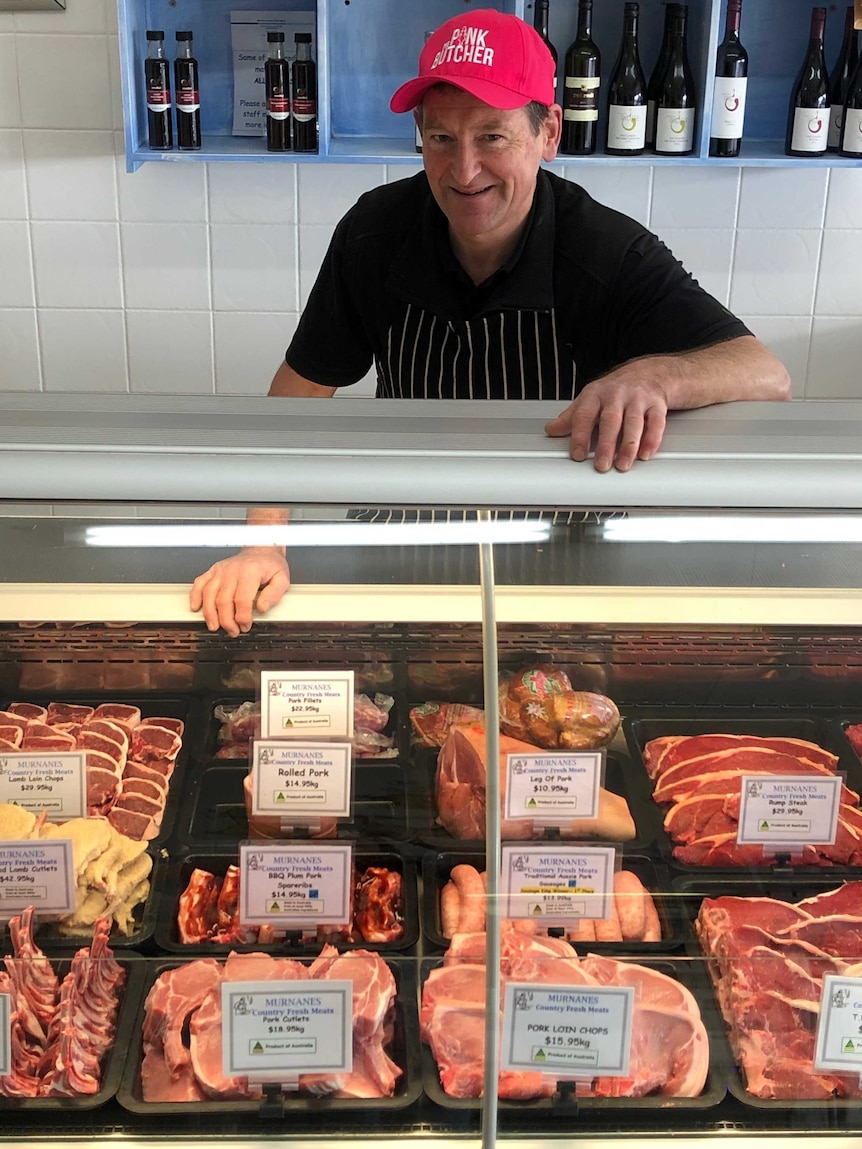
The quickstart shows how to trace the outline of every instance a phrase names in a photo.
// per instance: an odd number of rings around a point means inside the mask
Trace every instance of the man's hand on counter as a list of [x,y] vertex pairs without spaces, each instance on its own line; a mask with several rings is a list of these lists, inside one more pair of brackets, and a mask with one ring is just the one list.
[[193,612],[201,611],[208,630],[213,631],[223,628],[229,636],[234,637],[251,630],[253,609],[264,613],[278,603],[290,586],[290,572],[283,548],[275,546],[246,547],[235,555],[216,563],[195,579],[190,592],[190,607]]

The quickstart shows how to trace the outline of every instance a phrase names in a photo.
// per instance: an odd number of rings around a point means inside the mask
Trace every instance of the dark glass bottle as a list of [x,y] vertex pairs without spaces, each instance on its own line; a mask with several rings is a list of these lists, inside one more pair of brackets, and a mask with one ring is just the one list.
[[785,144],[786,155],[809,157],[813,155],[822,155],[826,153],[831,105],[831,95],[824,55],[824,35],[826,12],[825,7],[814,7],[812,11],[809,43],[801,69],[793,88],[790,103]]
[[193,35],[191,31],[178,31],[176,35],[177,53],[174,63],[177,133],[177,147],[181,150],[196,150],[201,148],[200,106],[198,64],[193,55]]
[[625,3],[623,33],[620,52],[612,73],[609,86],[607,137],[606,151],[613,155],[638,155],[644,151],[646,136],[646,81],[639,57],[638,37],[639,3]]
[[144,64],[145,76],[149,148],[156,150],[170,150],[173,146],[173,138],[170,77],[170,66],[164,52],[164,32],[160,30],[147,30],[146,35],[148,50]]
[[748,72],[748,54],[739,39],[742,0],[727,0],[725,36],[718,48],[714,81],[710,147],[710,155],[729,158],[739,156],[743,134]]
[[577,35],[566,53],[563,106],[563,120],[561,152],[574,155],[594,154],[598,133],[600,70],[600,52],[591,35],[593,0],[579,0]]
[[284,55],[284,33],[279,31],[269,31],[266,36],[270,52],[265,64],[266,109],[266,130],[267,150],[272,151],[290,150],[290,82],[289,63]]
[[294,150],[298,152],[313,152],[317,150],[317,98],[316,65],[311,58],[311,33],[295,33],[296,55],[293,65],[291,98]]
[[694,147],[694,132],[696,113],[696,88],[688,58],[686,41],[687,29],[688,5],[680,4],[673,18],[671,32],[668,60],[660,85],[656,107],[656,154],[677,155],[690,154]]
[[556,94],[558,53],[549,36],[549,0],[534,0],[534,27],[548,48],[554,60],[554,88]]
[[862,58],[861,56],[849,81],[843,111],[843,121],[840,152],[842,156],[858,159],[862,158]]
[[646,146],[653,149],[655,145],[656,108],[662,80],[669,58],[673,21],[678,7],[676,3],[666,4],[663,39],[657,60],[650,77],[647,87],[647,115]]
[[858,39],[854,24],[854,5],[846,7],[844,35],[837,62],[830,76],[831,104],[830,122],[827,143],[828,150],[839,150],[843,120],[843,110],[850,78],[854,72],[858,61]]

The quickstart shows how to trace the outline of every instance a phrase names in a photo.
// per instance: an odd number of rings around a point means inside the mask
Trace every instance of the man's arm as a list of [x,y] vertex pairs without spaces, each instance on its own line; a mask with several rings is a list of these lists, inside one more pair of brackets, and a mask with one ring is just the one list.
[[[262,612],[270,609],[281,599],[290,586],[290,575],[284,547],[273,545],[245,547],[237,554],[214,564],[194,581],[190,594],[190,606],[193,611],[201,611],[209,631],[215,631],[222,627],[232,638],[251,629],[254,605]],[[336,389],[319,385],[300,376],[284,361],[272,380],[268,395],[278,397],[331,397]],[[247,523],[260,526],[285,524],[290,514],[286,508],[256,507],[248,510]]]
[[613,466],[619,471],[627,471],[636,459],[651,459],[661,444],[668,411],[694,408],[737,400],[786,400],[791,398],[791,379],[781,362],[754,336],[742,336],[722,343],[688,352],[635,358],[588,384],[566,410],[546,425],[545,430],[550,437],[570,437],[570,457],[578,462],[588,458],[593,441],[595,470],[606,473]]

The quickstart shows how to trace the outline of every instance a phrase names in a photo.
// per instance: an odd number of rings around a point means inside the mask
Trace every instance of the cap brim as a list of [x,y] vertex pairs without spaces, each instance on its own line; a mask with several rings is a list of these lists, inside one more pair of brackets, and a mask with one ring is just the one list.
[[410,111],[420,103],[426,91],[438,83],[445,83],[465,91],[485,103],[500,110],[511,110],[526,106],[532,99],[500,85],[479,78],[467,77],[451,78],[441,75],[418,77],[404,84],[395,92],[390,101],[390,108],[393,112],[400,113]]

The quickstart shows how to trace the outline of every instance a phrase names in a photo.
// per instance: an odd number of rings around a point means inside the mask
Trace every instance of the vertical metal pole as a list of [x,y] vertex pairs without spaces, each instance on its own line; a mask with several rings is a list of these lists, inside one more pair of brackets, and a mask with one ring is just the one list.
[[[496,1143],[498,1114],[498,1076],[500,1029],[500,961],[501,957],[499,880],[501,869],[501,784],[499,768],[499,713],[493,545],[480,542],[480,581],[482,597],[482,627],[486,770],[486,920],[485,1051],[482,1119],[482,1149],[493,1149]],[[478,511],[479,522],[491,522],[489,511]]]

